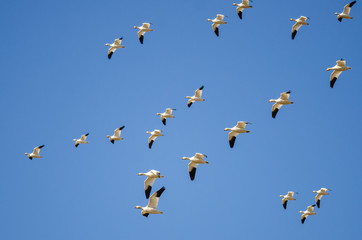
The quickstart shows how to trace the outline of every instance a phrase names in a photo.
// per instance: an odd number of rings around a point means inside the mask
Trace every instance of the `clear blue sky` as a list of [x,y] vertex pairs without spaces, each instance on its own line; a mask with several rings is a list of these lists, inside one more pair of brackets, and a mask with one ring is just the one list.
[[[348,1],[300,1],[282,0],[277,2],[257,0],[244,12],[243,21],[239,20],[232,1],[211,0],[207,1],[18,1],[2,1],[0,8],[1,43],[0,48],[1,72],[0,105],[1,109],[0,224],[0,238],[5,240],[93,240],[140,239],[150,236],[159,239],[320,239],[355,239],[361,235],[361,190],[362,83],[361,48],[362,2],[357,2],[350,13],[355,19],[338,22],[334,12],[341,12]],[[165,214],[143,217],[134,206],[147,204],[143,189],[144,178],[136,174],[157,168],[166,178],[155,181],[154,190],[165,185],[166,189],[160,200],[159,208]],[[332,188],[331,196],[324,197],[317,215],[309,217],[303,226],[298,212],[314,202],[313,191],[321,187]],[[207,154],[210,165],[199,165],[195,181],[190,181],[183,156],[192,156],[196,151]],[[225,127],[232,127],[241,120],[253,122],[248,128],[252,133],[238,136],[234,149],[229,149]],[[329,86],[330,73],[324,70],[343,57],[353,69],[342,74],[332,90]],[[272,119],[270,98],[278,98],[280,92],[292,90],[290,99],[296,103],[281,109],[276,119]],[[290,18],[297,18],[302,15],[310,17],[310,26],[303,26],[292,42]],[[220,27],[220,38],[216,37],[206,19],[215,17],[219,13],[225,14],[229,23]],[[155,31],[146,34],[143,46],[139,43],[134,25],[140,26],[143,22],[152,22]],[[119,50],[108,60],[106,43],[123,36],[126,48]],[[185,96],[192,95],[203,84],[205,102],[195,104],[188,110]],[[163,129],[165,136],[157,139],[152,150],[148,150],[146,130]],[[125,140],[112,145],[105,136],[121,125],[126,126],[122,134]],[[175,117],[164,127],[156,113],[164,111],[166,107],[176,108]],[[280,196],[291,190],[299,192],[296,201],[289,203],[287,212],[282,208]],[[44,143],[43,159],[28,160],[23,154]],[[72,140],[88,132],[90,144],[75,148]]]

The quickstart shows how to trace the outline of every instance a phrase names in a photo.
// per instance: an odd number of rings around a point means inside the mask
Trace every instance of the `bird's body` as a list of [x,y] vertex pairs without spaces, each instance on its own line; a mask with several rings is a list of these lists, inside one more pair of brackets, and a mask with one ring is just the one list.
[[150,23],[142,23],[144,24],[140,27],[136,26],[134,26],[135,29],[139,29],[138,33],[138,37],[141,44],[143,44],[144,36],[146,32],[155,31],[152,29],[150,29]]
[[44,147],[46,145],[40,145],[42,146],[38,146],[34,148],[32,153],[28,154],[30,153],[25,153],[25,156],[26,154],[31,161],[34,158],[44,158],[38,154],[40,154],[40,149]]
[[290,21],[295,21],[295,23],[292,28],[292,39],[294,39],[298,31],[302,25],[308,25],[310,24],[305,21],[309,18],[308,17],[302,16],[300,18],[296,19],[291,18]]
[[105,46],[109,46],[110,47],[108,51],[108,59],[111,59],[112,56],[115,51],[120,48],[125,48],[125,46],[122,46],[121,43],[123,38],[122,37],[118,39],[116,39],[115,38],[114,43],[111,44],[107,43],[106,42]]
[[344,9],[342,13],[337,13],[337,12],[333,14],[337,15],[337,18],[339,22],[343,22],[342,21],[343,18],[348,19],[352,19],[354,18],[350,16],[351,7],[357,2],[355,1],[352,2],[344,6]]
[[245,129],[245,128],[247,124],[251,124],[248,122],[239,121],[238,123],[237,121],[237,125],[232,128],[225,128],[224,131],[232,131],[229,134],[229,138],[228,136],[230,148],[233,148],[234,146],[235,141],[237,136],[241,133],[247,133],[251,132]]
[[139,176],[143,175],[148,177],[147,178],[144,182],[144,188],[146,197],[148,200],[151,191],[152,189],[153,184],[157,178],[162,178],[165,176],[161,176],[160,172],[156,170],[150,170],[149,172],[145,173],[138,173]]
[[172,115],[173,110],[177,110],[175,109],[167,108],[165,112],[163,113],[156,113],[156,115],[160,115],[161,116],[161,120],[164,125],[166,125],[166,119],[169,118],[174,118],[176,117]]
[[189,99],[188,102],[188,107],[191,107],[192,104],[197,101],[205,101],[205,99],[202,99],[202,93],[204,86],[202,86],[195,91],[195,95],[193,96],[186,96],[187,99]]
[[181,159],[185,160],[189,160],[190,162],[188,165],[188,170],[191,181],[193,181],[195,177],[196,171],[197,166],[200,164],[208,164],[210,163],[206,161],[202,158],[206,157],[207,159],[207,157],[205,154],[197,153],[192,157],[184,157]]
[[332,191],[329,189],[325,188],[321,188],[321,189],[316,191],[315,189],[313,192],[313,193],[317,193],[316,197],[315,195],[315,200],[318,208],[320,208],[320,202],[321,198],[325,195],[329,195],[330,194],[326,191]]
[[275,118],[280,108],[284,105],[294,104],[294,102],[289,101],[289,98],[291,91],[286,92],[282,93],[281,92],[280,98],[276,99],[270,99],[269,102],[275,102],[275,103],[272,108],[272,117]]
[[88,144],[88,141],[87,143],[86,139],[89,134],[89,133],[82,135],[80,139],[73,139],[74,142],[75,140],[75,147],[78,147],[80,143],[81,144]]
[[217,17],[214,19],[207,19],[207,21],[209,21],[213,23],[212,26],[213,30],[218,37],[219,35],[219,26],[222,24],[227,24],[227,22],[223,21],[223,20],[225,16],[221,14],[217,14]]
[[114,135],[110,136],[110,135],[105,136],[108,138],[109,138],[110,141],[113,145],[115,140],[116,141],[117,141],[125,139],[120,136],[121,135],[121,131],[123,130],[125,126],[123,126],[114,130]]
[[149,200],[148,204],[146,207],[136,206],[135,208],[143,210],[141,212],[141,213],[143,216],[148,217],[149,214],[163,214],[163,212],[158,210],[157,208],[159,201],[159,199],[165,189],[165,187],[160,188],[157,192],[153,193]]
[[148,134],[152,134],[151,135],[148,140],[149,147],[151,150],[152,145],[156,138],[160,136],[165,136],[161,133],[163,132],[160,130],[155,129],[155,130],[151,132],[147,131],[146,133]]
[[346,61],[343,59],[336,61],[337,64],[333,67],[325,69],[328,71],[334,70],[333,71],[330,77],[330,86],[332,89],[336,81],[342,72],[345,71],[352,69],[351,67],[347,67],[346,65]]
[[240,4],[234,3],[232,4],[235,6],[237,6],[236,9],[238,15],[241,20],[242,18],[242,14],[244,9],[250,8],[254,7],[249,5],[249,0],[243,0]]
[[286,208],[287,210],[287,202],[290,200],[297,200],[294,197],[294,193],[296,192],[289,191],[287,195],[280,195],[280,197],[284,199],[282,199],[282,204],[285,210]]
[[301,223],[304,224],[305,221],[308,216],[312,215],[316,215],[318,213],[313,212],[315,205],[312,205],[308,206],[308,207],[306,211],[299,211],[299,213],[302,213],[301,219]]

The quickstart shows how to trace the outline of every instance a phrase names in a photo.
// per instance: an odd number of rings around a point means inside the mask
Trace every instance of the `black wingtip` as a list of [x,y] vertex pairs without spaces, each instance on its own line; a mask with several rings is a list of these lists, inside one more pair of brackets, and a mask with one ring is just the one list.
[[290,90],[285,93],[289,94],[291,93],[291,90]]
[[[318,208],[320,208],[320,199],[318,199],[316,203]],[[314,206],[315,206],[315,205],[314,204]]]
[[165,187],[164,186],[155,193],[157,193],[156,197],[160,197],[165,190]]
[[187,106],[190,108],[192,104],[192,102],[190,102],[190,104],[189,102]]
[[296,29],[295,31],[292,32],[292,39],[294,39],[297,33]]
[[304,223],[306,219],[307,218],[303,218],[302,217],[301,222],[303,225]]
[[284,209],[287,209],[287,201],[285,201],[285,203],[283,205]]
[[146,216],[144,217],[148,218],[149,214],[150,213],[145,213],[141,215]]
[[342,22],[342,18],[339,17],[338,20],[340,22]]
[[122,130],[126,127],[124,125],[120,127],[119,130]]
[[75,144],[76,149],[77,148],[79,144]]
[[144,36],[142,34],[139,39],[141,44],[143,44]]
[[238,15],[241,20],[242,18],[242,12],[240,11],[239,13],[238,11]]
[[42,148],[46,145],[42,145],[37,148]]
[[197,168],[192,168],[192,169],[189,173],[189,175],[192,182],[195,178],[196,170],[196,169]]
[[85,136],[88,136],[89,134],[90,133],[86,133]]
[[333,88],[335,83],[337,79],[335,76],[330,82],[330,87]]
[[146,199],[148,199],[150,195],[152,188],[152,186],[148,186],[146,190],[145,189],[145,193]]
[[203,90],[204,86],[202,85],[199,89],[199,90]]
[[166,119],[163,119],[162,122],[165,126],[166,124]]
[[111,58],[113,54],[113,52],[110,52],[108,55],[108,59],[112,59]]
[[28,158],[31,160],[34,158],[30,157]]
[[151,140],[149,143],[149,149],[151,149],[152,145],[154,141],[155,140]]
[[219,29],[217,27],[214,32],[215,32],[216,36],[219,37]]
[[235,143],[236,138],[234,135],[229,141],[230,148],[233,148]]
[[114,140],[109,141],[113,144],[114,144]]
[[123,40],[123,37],[120,37],[119,40]]
[[352,7],[356,2],[357,1],[352,1],[354,2],[349,3],[349,7]]
[[272,118],[275,118],[279,110],[277,107],[273,112],[272,110]]

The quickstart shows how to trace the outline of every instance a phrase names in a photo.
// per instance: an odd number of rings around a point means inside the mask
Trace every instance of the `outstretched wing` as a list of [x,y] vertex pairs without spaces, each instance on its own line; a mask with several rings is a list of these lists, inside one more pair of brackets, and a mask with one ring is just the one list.
[[239,134],[239,133],[232,131],[228,134],[229,138],[229,142],[230,148],[233,148],[235,143],[236,138]]
[[122,37],[118,39],[115,39],[114,43],[117,45],[121,45],[121,43],[123,39]]
[[195,91],[195,97],[201,97],[204,86],[201,86],[200,88]]
[[191,181],[193,181],[195,178],[196,170],[198,165],[199,165],[198,163],[190,162],[188,165],[188,170]]
[[291,91],[287,91],[289,92],[285,92],[280,94],[280,98],[283,100],[289,100],[289,98]]
[[279,110],[283,105],[281,104],[275,103],[272,108],[272,118],[275,118]]
[[334,70],[331,75],[330,78],[330,87],[333,88],[336,81],[342,72],[343,71],[340,71]]
[[89,133],[85,134],[81,136],[81,141],[85,141],[87,137],[89,134]]
[[46,145],[40,145],[42,146],[38,146],[33,149],[34,154],[38,155],[40,153],[40,149],[44,147]]
[[156,178],[154,178],[148,177],[144,182],[144,187],[146,198],[148,199],[150,195],[150,193],[152,189],[153,183],[155,182]]
[[344,6],[343,14],[345,14],[349,15],[350,14],[351,8],[356,2],[357,1],[354,1]]
[[159,200],[160,195],[161,196],[165,189],[165,187],[163,187],[160,189],[151,196],[148,203],[148,207],[153,208],[157,208]]
[[219,36],[219,26],[220,24],[213,23],[212,26],[213,29],[216,35]]

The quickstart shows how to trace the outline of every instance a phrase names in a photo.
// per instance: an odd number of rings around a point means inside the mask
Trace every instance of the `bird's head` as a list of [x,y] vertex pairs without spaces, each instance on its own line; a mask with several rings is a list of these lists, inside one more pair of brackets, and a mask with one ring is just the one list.
[[27,153],[25,153],[25,155],[30,155]]
[[275,102],[275,100],[273,99],[271,99],[267,102]]
[[304,211],[299,211],[299,213],[304,213]]
[[135,29],[139,28],[137,26],[133,26],[134,30]]
[[212,19],[207,19],[207,21],[212,21]]
[[142,209],[142,207],[140,206],[135,206],[136,209]]
[[239,5],[236,3],[231,4],[234,6],[235,6]]
[[187,157],[182,157],[182,160],[189,160],[189,158]]
[[284,195],[280,195],[281,198],[284,198]]
[[108,135],[105,137],[109,138],[112,136]]
[[334,15],[339,15],[339,13],[335,12]]

